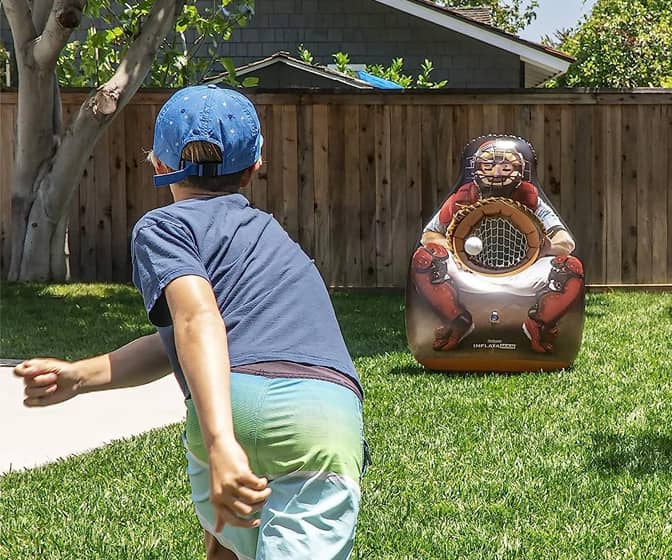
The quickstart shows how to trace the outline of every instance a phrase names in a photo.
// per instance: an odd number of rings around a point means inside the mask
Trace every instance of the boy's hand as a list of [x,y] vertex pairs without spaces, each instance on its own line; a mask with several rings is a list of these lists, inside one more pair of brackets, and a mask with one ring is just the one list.
[[14,368],[14,373],[17,377],[22,378],[25,386],[24,392],[26,397],[23,402],[25,406],[30,407],[47,406],[63,402],[77,395],[82,382],[74,364],[65,361],[52,358],[28,359]]
[[245,452],[235,439],[225,441],[217,441],[209,448],[209,459],[211,483],[211,492],[210,499],[215,510],[216,520],[215,532],[220,531],[225,524],[245,528],[254,528],[259,526],[259,520],[244,518],[260,510],[271,492],[267,479],[257,477],[250,469],[248,459]]

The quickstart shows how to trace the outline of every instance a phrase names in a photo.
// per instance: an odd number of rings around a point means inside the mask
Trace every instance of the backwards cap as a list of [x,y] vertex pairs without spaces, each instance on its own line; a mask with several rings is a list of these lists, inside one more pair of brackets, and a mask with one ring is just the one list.
[[[258,117],[253,105],[245,96],[233,90],[220,88],[214,85],[203,85],[184,88],[176,92],[163,106],[156,119],[154,134],[153,153],[175,172],[153,176],[155,187],[164,186],[184,180],[187,176],[215,176],[233,174],[247,169],[259,159],[263,142]],[[195,141],[205,141],[219,146],[224,160],[220,163],[201,163],[181,160],[181,155],[185,145]]]

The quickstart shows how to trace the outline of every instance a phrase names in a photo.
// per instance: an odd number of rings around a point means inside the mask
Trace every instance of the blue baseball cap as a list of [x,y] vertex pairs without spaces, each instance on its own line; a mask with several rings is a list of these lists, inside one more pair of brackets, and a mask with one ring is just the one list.
[[[153,176],[153,182],[156,187],[164,186],[184,180],[187,176],[215,176],[232,174],[245,170],[259,160],[263,143],[258,116],[251,101],[236,91],[211,84],[184,88],[172,95],[159,112],[155,123],[153,149],[153,154],[175,172]],[[181,160],[181,155],[185,146],[192,141],[204,141],[220,146],[223,158],[222,163],[200,163]]]

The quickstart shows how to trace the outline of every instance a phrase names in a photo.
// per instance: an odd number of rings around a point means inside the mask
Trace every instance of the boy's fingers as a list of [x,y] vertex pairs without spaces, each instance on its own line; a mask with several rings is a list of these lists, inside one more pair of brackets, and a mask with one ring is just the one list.
[[215,508],[216,516],[215,532],[220,532],[225,525],[229,525],[242,528],[254,528],[259,526],[260,522],[258,519],[243,519],[224,506],[219,506]]
[[58,387],[56,384],[46,386],[30,387],[26,387],[24,391],[25,396],[29,398],[46,396],[57,391]]
[[14,374],[19,377],[34,376],[47,373],[54,373],[57,368],[52,360],[42,359],[30,359],[32,360],[27,360],[18,365],[14,369]]
[[26,386],[35,387],[40,387],[47,386],[55,384],[58,380],[58,375],[55,373],[46,373],[24,378],[24,382]]
[[234,500],[231,505],[231,509],[236,515],[241,516],[247,516],[253,513],[254,509],[250,506],[239,500]]
[[257,490],[262,490],[267,487],[268,483],[267,479],[258,477],[250,471],[240,477],[238,480],[240,484],[252,489]]
[[259,491],[251,489],[247,487],[240,487],[237,492],[239,499],[247,504],[252,505],[262,503],[270,496],[272,488],[268,487],[263,490]]

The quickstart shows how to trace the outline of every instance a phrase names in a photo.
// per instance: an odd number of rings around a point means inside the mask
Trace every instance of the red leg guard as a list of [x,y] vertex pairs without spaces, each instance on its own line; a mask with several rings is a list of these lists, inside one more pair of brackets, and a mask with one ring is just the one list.
[[584,282],[582,263],[574,256],[561,256],[553,259],[553,268],[549,276],[549,283],[560,287],[560,291],[546,291],[540,295],[535,305],[529,312],[529,318],[523,323],[523,330],[530,340],[532,349],[538,352],[551,352],[553,341],[558,333],[556,323],[578,299],[582,295]]
[[[465,310],[459,305],[457,293],[448,280],[434,277],[432,266],[436,254],[443,252],[442,258],[447,254],[444,248],[437,245],[430,244],[427,248],[423,247],[418,248],[413,256],[412,262],[413,268],[413,280],[418,291],[441,317],[447,321],[451,321],[458,317]],[[442,251],[436,251],[434,247],[438,247]]]
[[466,336],[473,330],[471,315],[459,304],[458,294],[447,275],[444,262],[447,255],[445,248],[432,244],[418,248],[412,258],[413,281],[416,288],[445,323],[435,329],[435,339],[432,346],[436,350],[449,350],[455,347]]

